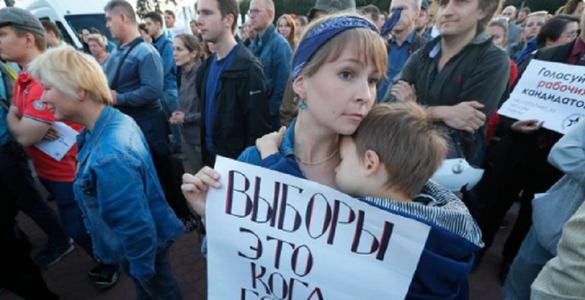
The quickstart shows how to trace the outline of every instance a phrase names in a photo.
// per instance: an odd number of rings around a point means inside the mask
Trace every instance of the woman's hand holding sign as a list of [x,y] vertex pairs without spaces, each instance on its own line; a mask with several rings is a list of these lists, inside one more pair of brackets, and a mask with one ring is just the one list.
[[183,183],[181,187],[183,193],[189,204],[194,211],[201,216],[203,224],[205,224],[206,199],[208,191],[210,187],[216,188],[220,188],[221,184],[219,180],[220,176],[218,172],[211,168],[206,166],[200,170],[197,174],[193,175],[187,173],[183,175]]

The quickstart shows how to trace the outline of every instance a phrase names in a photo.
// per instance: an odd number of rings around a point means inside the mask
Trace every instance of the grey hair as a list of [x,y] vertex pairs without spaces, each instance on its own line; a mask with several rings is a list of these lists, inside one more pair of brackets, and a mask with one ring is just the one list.
[[124,0],[112,0],[108,2],[104,8],[104,11],[107,12],[111,11],[117,14],[122,13],[124,13],[132,24],[137,25],[137,21],[136,14],[133,8],[130,3]]

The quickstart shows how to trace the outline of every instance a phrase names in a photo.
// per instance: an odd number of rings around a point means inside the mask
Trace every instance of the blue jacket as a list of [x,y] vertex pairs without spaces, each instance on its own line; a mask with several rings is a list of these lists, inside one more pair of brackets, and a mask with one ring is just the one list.
[[292,57],[292,49],[286,39],[276,32],[275,28],[272,24],[262,36],[257,37],[250,46],[250,50],[259,60],[263,66],[270,106],[270,113],[272,117],[273,130],[278,130],[280,126],[279,112],[285,89],[290,73],[290,68]]
[[[445,299],[461,300],[469,299],[469,288],[467,278],[473,267],[475,252],[481,249],[481,234],[477,225],[474,221],[462,202],[451,193],[430,181],[425,186],[417,198],[433,198],[439,204],[452,206],[448,212],[443,214],[446,218],[438,218],[440,209],[432,208],[425,214],[416,215],[412,213],[417,209],[403,209],[399,204],[394,207],[388,206],[386,202],[378,202],[369,198],[360,200],[386,211],[419,221],[430,226],[431,230],[408,292],[406,299],[434,300]],[[280,147],[280,155],[273,155],[268,157],[263,161],[256,147],[250,147],[243,152],[239,159],[241,161],[279,171],[301,178],[305,178],[294,158],[294,130],[295,120],[288,128]],[[454,205],[460,209],[452,209]],[[458,232],[452,228],[459,228]]]
[[171,89],[177,89],[177,68],[174,57],[173,52],[173,45],[171,40],[169,40],[163,33],[157,40],[153,40],[153,44],[162,58],[163,71],[164,77],[163,92]]
[[155,271],[155,258],[158,250],[163,249],[179,238],[184,231],[184,227],[167,203],[158,179],[145,138],[138,126],[131,118],[112,107],[106,106],[95,124],[92,133],[85,129],[78,137],[78,170],[74,186],[74,193],[84,216],[84,222],[92,237],[95,257],[104,263],[113,264],[128,260],[130,267],[130,275],[140,279],[150,277]]
[[536,43],[536,38],[534,38],[527,42],[526,46],[523,50],[518,56],[515,60],[515,63],[520,64],[535,51],[539,49]]
[[[145,42],[142,37],[137,37],[143,41],[143,42],[136,46],[127,57],[122,66],[116,88],[117,96],[117,101],[116,108],[136,119],[142,119],[149,118],[158,113],[162,113],[162,106],[160,101],[163,93],[163,68],[160,56],[154,47]],[[111,54],[104,66],[110,88],[114,85],[113,81],[120,61],[124,55],[129,49],[129,44],[119,47]]]

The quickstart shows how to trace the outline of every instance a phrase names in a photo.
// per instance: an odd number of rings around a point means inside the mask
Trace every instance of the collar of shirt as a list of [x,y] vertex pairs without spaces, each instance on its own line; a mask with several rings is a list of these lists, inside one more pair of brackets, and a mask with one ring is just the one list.
[[585,51],[585,43],[580,36],[575,39],[575,41],[574,46],[568,59],[568,63],[572,63],[576,64],[580,60],[582,55],[584,55]]
[[[429,57],[435,59],[441,50],[441,40],[442,40],[441,36],[437,36],[436,38],[429,42],[425,48],[429,54]],[[469,44],[464,47],[464,49],[472,45],[477,45],[482,44],[487,42],[491,42],[491,38],[486,30],[477,33],[473,39]]]
[[115,110],[113,107],[106,105],[98,118],[95,123],[92,131],[90,132],[86,127],[77,137],[77,141],[78,153],[77,160],[80,164],[84,162],[87,158],[92,150],[94,145],[101,135],[106,125],[108,124],[115,112]]
[[[408,37],[407,37],[406,41],[401,45],[401,46],[405,44],[411,44],[414,39],[417,33],[415,28]],[[390,38],[390,43],[394,45],[398,45],[398,43],[395,37],[393,35],[391,39]]]
[[30,75],[25,71],[27,70],[23,70],[23,71],[19,73],[18,78],[18,82],[21,84],[27,84],[32,81],[34,80],[31,75]]
[[272,35],[274,34],[276,30],[274,26],[275,25],[270,25],[266,30],[266,32],[261,36],[257,36],[255,40],[255,43],[258,49],[261,49],[263,45],[267,43]]

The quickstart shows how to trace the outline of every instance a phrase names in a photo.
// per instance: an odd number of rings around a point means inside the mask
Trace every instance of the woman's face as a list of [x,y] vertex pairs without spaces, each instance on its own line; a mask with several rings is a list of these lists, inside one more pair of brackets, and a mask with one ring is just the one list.
[[85,29],[83,29],[82,32],[82,38],[85,43],[87,43],[87,39],[91,33],[90,32],[89,30]]
[[505,33],[503,28],[499,26],[496,25],[492,26],[488,26],[489,34],[492,38],[493,43],[497,46],[503,48],[506,44]]
[[92,54],[92,55],[96,56],[100,55],[105,51],[104,47],[101,46],[96,42],[92,40],[88,42],[89,49]]
[[173,53],[175,61],[177,66],[184,66],[189,64],[197,56],[197,52],[189,52],[189,51],[185,46],[182,40],[176,37],[173,41],[173,47],[174,51]]
[[47,104],[49,109],[54,115],[56,120],[61,121],[65,121],[72,120],[74,119],[70,116],[74,116],[77,110],[77,105],[78,100],[73,98],[51,85],[47,84],[43,84],[44,91],[42,96],[41,101]]
[[309,77],[300,76],[294,83],[293,87],[295,91],[307,105],[306,112],[313,118],[314,122],[335,133],[345,135],[353,134],[362,120],[373,106],[376,95],[376,85],[381,76],[371,60],[366,62],[356,58],[361,57],[356,46],[350,46],[345,49],[337,60],[323,64],[316,73]]
[[526,41],[528,41],[532,39],[537,36],[539,31],[542,26],[546,21],[545,16],[533,16],[528,18],[526,22],[526,26],[524,30]]
[[152,39],[151,37],[145,30],[139,29],[139,31],[141,35],[148,43],[152,43]]
[[286,19],[281,19],[278,23],[278,31],[283,37],[288,38],[292,30],[288,23]]
[[214,53],[217,51],[217,48],[215,44],[216,43],[210,42],[207,43],[209,51],[209,52],[213,54]]

